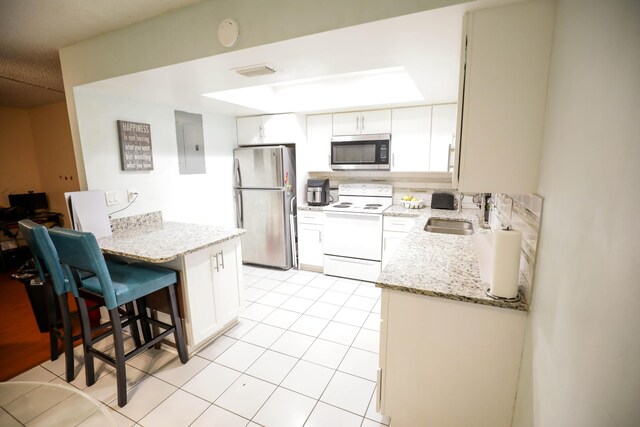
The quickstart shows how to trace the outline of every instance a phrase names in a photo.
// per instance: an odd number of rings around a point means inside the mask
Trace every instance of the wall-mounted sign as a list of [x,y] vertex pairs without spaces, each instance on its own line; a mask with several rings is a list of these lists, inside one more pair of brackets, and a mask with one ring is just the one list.
[[153,164],[150,129],[150,124],[124,121],[118,119],[117,123],[120,146],[121,162],[121,167],[123,171],[153,170]]

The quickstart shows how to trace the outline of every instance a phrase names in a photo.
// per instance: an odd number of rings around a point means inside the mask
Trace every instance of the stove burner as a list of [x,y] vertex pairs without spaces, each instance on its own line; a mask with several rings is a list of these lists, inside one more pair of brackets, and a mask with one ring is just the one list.
[[376,206],[372,206],[368,205],[364,207],[364,209],[369,210],[376,210],[379,208]]
[[369,207],[380,207],[383,205],[381,204],[367,204],[364,206]]
[[332,207],[337,208],[348,208],[351,206],[340,204],[336,204],[338,205],[335,205]]
[[350,202],[341,202],[338,204],[345,205],[351,205],[354,203]]

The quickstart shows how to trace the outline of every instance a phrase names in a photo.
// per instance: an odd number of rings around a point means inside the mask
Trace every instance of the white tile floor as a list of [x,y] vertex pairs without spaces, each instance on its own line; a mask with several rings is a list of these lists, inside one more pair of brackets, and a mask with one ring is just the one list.
[[[181,365],[174,354],[161,350],[148,351],[128,362],[129,402],[124,408],[117,407],[115,377],[112,367],[100,364],[99,380],[92,387],[86,388],[83,371],[79,369],[74,385],[109,406],[119,426],[198,426],[251,427],[326,426],[383,427],[390,422],[375,412],[375,383],[378,360],[380,305],[380,290],[371,283],[336,278],[310,272],[284,271],[244,266],[246,309],[241,316],[239,324],[191,358],[187,365]],[[19,376],[13,380],[64,382],[64,357],[55,362],[47,362]],[[58,406],[66,404],[67,397],[60,397],[60,402],[46,402],[52,412]],[[81,360],[81,349],[76,347],[76,359]],[[90,418],[80,425],[93,425]]]

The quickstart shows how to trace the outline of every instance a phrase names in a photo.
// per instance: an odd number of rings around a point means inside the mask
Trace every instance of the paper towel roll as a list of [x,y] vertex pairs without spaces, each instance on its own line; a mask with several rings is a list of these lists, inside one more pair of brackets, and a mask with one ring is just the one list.
[[519,274],[522,232],[515,230],[498,230],[493,233],[493,254],[492,277],[490,285],[490,293],[496,296],[507,298],[515,298],[518,293]]

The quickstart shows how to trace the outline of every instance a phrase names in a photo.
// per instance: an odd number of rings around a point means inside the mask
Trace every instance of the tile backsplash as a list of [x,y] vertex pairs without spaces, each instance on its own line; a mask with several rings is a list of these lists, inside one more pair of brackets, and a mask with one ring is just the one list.
[[[316,179],[330,179],[331,195],[337,201],[337,188],[339,184],[359,182],[378,182],[393,185],[393,204],[399,204],[402,197],[408,194],[412,195],[419,199],[424,199],[426,207],[430,205],[431,195],[434,191],[450,191],[455,194],[457,190],[452,190],[452,180],[451,173],[425,172],[418,173],[414,172],[389,172],[367,171],[352,171],[344,172],[337,171],[333,172],[309,172],[309,178]],[[472,208],[477,207],[473,204],[471,195],[467,195],[463,200],[463,208]]]
[[508,227],[522,232],[522,241],[520,267],[521,278],[524,282],[524,291],[526,298],[530,301],[532,287],[534,276],[537,245],[539,232],[543,201],[541,197],[531,194],[515,194],[493,193],[492,198],[492,209],[490,217],[490,225],[493,230]]

